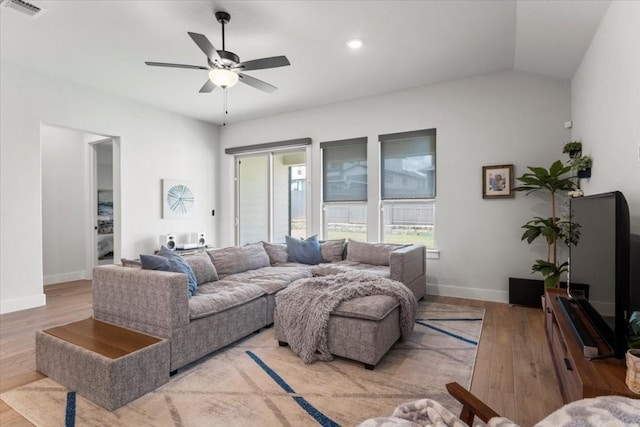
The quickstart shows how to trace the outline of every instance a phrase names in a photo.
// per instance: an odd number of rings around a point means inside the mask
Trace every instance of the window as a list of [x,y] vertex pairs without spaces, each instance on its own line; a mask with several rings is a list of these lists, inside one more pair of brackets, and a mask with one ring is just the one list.
[[381,223],[382,241],[389,243],[416,243],[423,244],[429,249],[435,249],[435,207],[436,187],[435,183],[436,171],[436,129],[425,130],[384,135],[379,136],[381,147],[381,204],[382,208]]
[[359,240],[366,240],[367,232],[367,212],[366,208],[367,196],[367,138],[357,138],[347,140],[324,142],[320,144],[322,155],[322,168],[323,184],[322,188],[323,206],[323,238],[327,239],[348,238]]

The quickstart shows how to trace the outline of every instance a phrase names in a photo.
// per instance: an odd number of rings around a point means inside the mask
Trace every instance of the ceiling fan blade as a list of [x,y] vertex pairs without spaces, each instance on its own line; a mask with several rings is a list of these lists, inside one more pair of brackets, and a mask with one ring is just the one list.
[[209,79],[207,79],[207,80],[205,83],[199,91],[199,93],[209,93],[213,91],[216,87],[214,83]]
[[190,65],[180,64],[166,63],[156,62],[152,62],[146,61],[145,64],[149,66],[153,66],[168,67],[177,68],[194,69],[209,70],[209,68],[201,66]]
[[263,91],[269,93],[271,93],[277,90],[277,87],[276,87],[256,78],[238,72],[239,77],[240,77],[239,81],[244,83],[255,88]]
[[243,71],[256,70],[273,68],[291,65],[286,56],[276,56],[274,57],[264,58],[242,62],[233,67],[235,69],[239,69]]
[[211,62],[217,62],[218,64],[222,64],[222,60],[217,51],[209,41],[206,36],[198,33],[187,32],[192,39],[205,54]]

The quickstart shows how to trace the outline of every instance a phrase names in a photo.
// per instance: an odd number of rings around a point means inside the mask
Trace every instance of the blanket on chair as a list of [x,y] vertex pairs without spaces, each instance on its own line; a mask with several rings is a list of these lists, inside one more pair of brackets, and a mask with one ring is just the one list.
[[395,297],[400,304],[400,319],[401,339],[406,339],[413,330],[417,302],[412,292],[400,282],[362,271],[353,271],[330,276],[299,279],[276,295],[276,320],[286,333],[289,346],[307,365],[317,360],[326,361],[334,360],[328,348],[328,323],[331,312],[343,301],[359,297],[375,295],[387,295]]

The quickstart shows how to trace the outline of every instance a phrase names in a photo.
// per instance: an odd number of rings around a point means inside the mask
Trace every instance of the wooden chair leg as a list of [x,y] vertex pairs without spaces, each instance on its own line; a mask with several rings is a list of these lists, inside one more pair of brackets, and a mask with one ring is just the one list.
[[476,416],[485,423],[491,418],[501,416],[479,399],[459,384],[460,383],[450,383],[445,385],[450,395],[458,400],[463,406],[461,413],[459,418],[465,423],[470,426],[473,425],[474,416]]

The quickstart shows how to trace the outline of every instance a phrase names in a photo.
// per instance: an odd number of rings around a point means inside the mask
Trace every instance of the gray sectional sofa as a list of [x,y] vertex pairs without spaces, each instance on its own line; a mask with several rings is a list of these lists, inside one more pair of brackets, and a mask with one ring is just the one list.
[[149,334],[168,339],[170,343],[170,369],[174,371],[249,334],[273,323],[276,293],[298,279],[355,270],[364,270],[402,282],[410,289],[418,300],[424,296],[426,289],[426,258],[425,247],[420,245],[399,246],[339,240],[321,242],[322,259],[327,261],[316,266],[288,262],[286,245],[261,242],[243,246],[207,250],[183,256],[195,273],[198,284],[194,297],[189,297],[186,274],[142,269],[136,262],[123,261],[123,265],[98,266],[93,270],[93,304],[94,318]]

